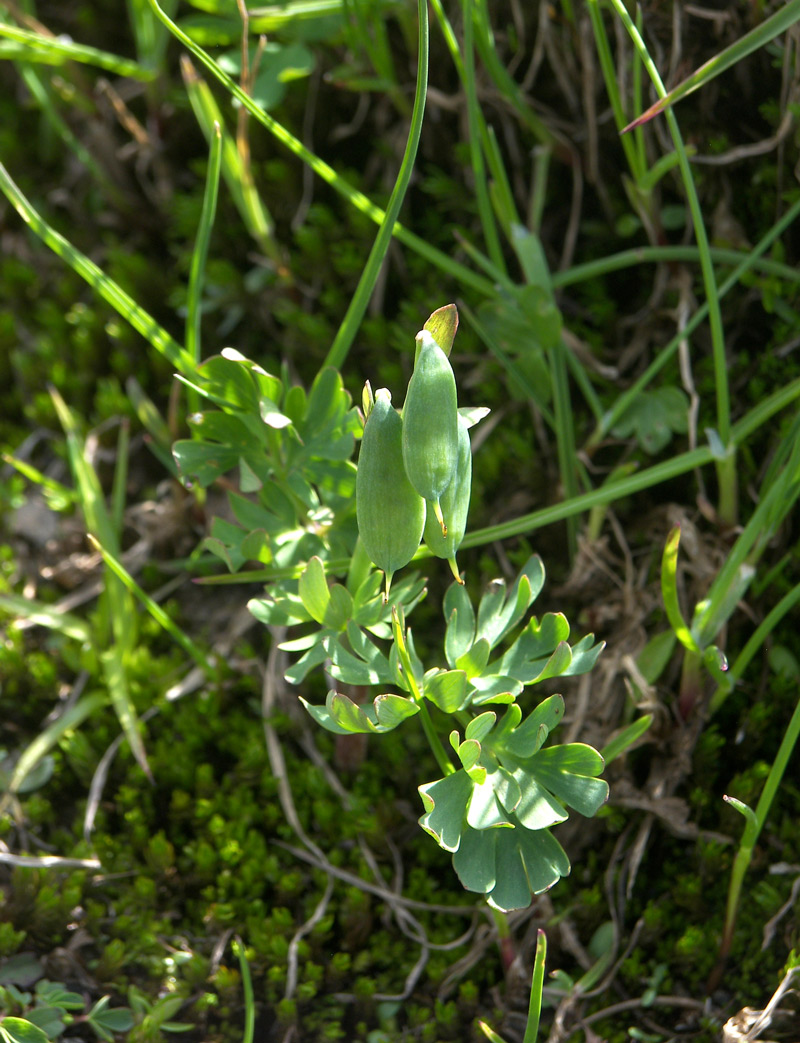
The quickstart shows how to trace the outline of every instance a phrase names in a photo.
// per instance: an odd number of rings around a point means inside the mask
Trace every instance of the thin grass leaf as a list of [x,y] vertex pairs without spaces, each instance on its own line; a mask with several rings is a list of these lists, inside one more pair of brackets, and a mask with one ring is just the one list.
[[4,165],[0,162],[0,188],[28,226],[36,233],[48,247],[60,257],[79,275],[158,351],[165,356],[176,369],[187,374],[194,373],[194,360],[167,332],[118,285],[84,254],[78,250],[46,222],[13,181]]
[[524,1036],[523,1043],[536,1043],[541,1015],[545,965],[547,949],[547,942],[545,932],[540,928],[537,932],[537,941],[532,978],[527,1022]]
[[358,330],[378,278],[412,174],[420,138],[427,94],[429,53],[429,32],[427,0],[418,0],[418,52],[417,75],[414,102],[408,138],[398,174],[379,230],[352,299],[332,345],[323,363],[323,367],[341,368]]
[[481,142],[482,115],[478,104],[475,72],[473,0],[463,0],[464,36],[464,83],[467,105],[468,136],[476,204],[489,256],[494,266],[504,272],[506,268],[493,209],[490,201]]
[[800,19],[800,0],[788,0],[783,7],[731,45],[703,64],[692,74],[661,98],[636,119],[623,128],[622,134],[647,122],[740,61],[747,56],[787,30]]
[[[379,226],[385,218],[385,213],[362,193],[355,189],[332,168],[254,102],[219,66],[212,57],[167,16],[156,0],[148,0],[161,20],[173,34],[251,114],[259,122],[282,144],[352,205]],[[399,240],[455,279],[487,296],[495,292],[492,284],[403,227],[398,221],[394,223],[393,233]],[[252,31],[262,31],[251,10],[250,26]]]
[[103,492],[96,473],[86,458],[84,445],[72,413],[57,390],[51,386],[50,393],[66,437],[71,471],[77,487],[80,504],[88,530],[104,544],[118,552],[119,541],[117,532],[106,507]]
[[691,652],[701,653],[701,649],[684,619],[679,603],[677,591],[677,559],[681,532],[680,527],[676,525],[669,534],[664,549],[662,557],[661,580],[662,596],[667,617],[676,636],[683,646]]
[[20,460],[9,454],[2,451],[0,458],[3,462],[12,467],[30,481],[40,486],[50,495],[60,500],[65,504],[75,503],[79,500],[76,492],[54,479],[46,475],[28,462]]
[[246,949],[240,938],[236,937],[232,943],[233,950],[239,961],[245,1010],[245,1022],[242,1043],[254,1043],[255,1007],[253,987],[249,964],[246,954]]
[[[157,71],[162,68],[170,35],[156,17],[146,0],[127,0],[128,15],[136,43],[136,51],[140,62],[145,68]],[[165,7],[170,15],[174,14],[179,0],[165,0]]]
[[[202,651],[170,618],[165,612],[136,582],[117,558],[90,535],[89,540],[103,557],[105,563],[124,585],[140,602],[162,627],[197,663],[210,676],[214,676],[216,672],[215,666]],[[298,565],[298,572],[303,567]],[[290,574],[292,570],[285,570]]]
[[87,149],[70,127],[59,111],[53,97],[53,87],[43,79],[38,69],[28,62],[22,61],[16,63],[21,76],[32,96],[36,101],[45,118],[67,147],[95,178],[112,199],[119,197],[119,190],[113,183],[106,172]]
[[101,652],[99,656],[112,705],[135,758],[147,777],[152,783],[153,779],[142,739],[139,733],[137,717],[129,690],[126,667],[122,652],[116,644],[112,643],[108,648]]
[[0,37],[10,40],[23,46],[22,52],[13,56],[19,59],[55,65],[62,65],[69,61],[74,61],[92,65],[119,76],[144,81],[153,80],[154,72],[138,63],[90,46],[75,43],[63,37],[49,36],[0,22]]
[[42,626],[56,631],[83,644],[91,641],[91,629],[87,623],[79,617],[67,612],[60,612],[51,605],[15,594],[2,594],[0,598],[0,610],[16,616],[30,625]]
[[[222,133],[220,124],[215,122],[211,139],[204,195],[200,219],[194,249],[192,253],[187,300],[187,311],[185,333],[185,348],[193,358],[196,365],[200,364],[202,358],[201,343],[202,295],[208,249],[216,212],[222,153]],[[192,412],[197,410],[199,399],[189,405]]]
[[[619,397],[605,415],[588,442],[589,446],[598,444],[616,424],[623,414],[677,352],[680,346],[688,337],[708,316],[709,305],[706,301],[694,313],[683,328],[667,343],[644,373]],[[750,253],[740,258],[734,270],[718,287],[719,301],[738,283],[746,272],[759,265],[762,256],[786,229],[790,227],[800,215],[800,201],[796,201],[759,242]],[[793,270],[791,272],[775,273],[778,277],[795,279],[798,273]],[[569,284],[554,276],[554,285],[561,286]],[[622,261],[624,256],[618,254],[614,264]],[[592,277],[592,273],[587,270],[581,274],[586,277]],[[650,257],[650,249],[641,253]]]
[[26,777],[67,732],[74,730],[92,713],[105,704],[106,700],[103,693],[93,693],[82,698],[47,726],[26,748],[18,760],[8,786],[8,793],[17,794]]
[[111,524],[119,540],[121,539],[127,495],[127,483],[129,456],[130,430],[130,423],[127,417],[122,417],[117,442],[116,459],[111,498]]
[[[724,329],[722,320],[719,295],[704,218],[688,156],[678,124],[673,112],[667,109],[666,117],[674,149],[679,158],[679,167],[689,208],[698,249],[709,318],[715,385],[717,432],[728,455],[716,462],[719,491],[718,513],[723,521],[734,525],[737,512],[737,496],[734,448],[731,438],[730,398]],[[645,43],[622,0],[610,0],[632,41],[659,96],[664,97],[666,90]]]
[[720,683],[711,700],[709,708],[711,715],[718,710],[743,674],[748,664],[756,654],[763,651],[769,636],[784,616],[800,602],[800,583],[787,594],[773,608],[755,630],[731,666],[727,676]]
[[186,56],[181,57],[181,70],[188,97],[198,123],[207,141],[211,147],[218,126],[221,136],[221,172],[235,205],[249,233],[277,267],[281,264],[280,257],[274,235],[274,222],[254,184],[233,137],[225,128],[224,118],[215,98],[207,83],[199,77],[190,59]]

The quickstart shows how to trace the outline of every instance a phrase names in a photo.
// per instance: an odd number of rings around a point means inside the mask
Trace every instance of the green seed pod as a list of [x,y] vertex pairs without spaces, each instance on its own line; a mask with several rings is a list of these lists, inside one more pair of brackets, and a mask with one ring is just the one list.
[[402,417],[402,447],[405,470],[409,480],[418,493],[430,503],[445,535],[446,526],[442,518],[440,499],[455,474],[458,451],[458,425],[457,396],[455,380],[448,358],[428,331],[423,330],[417,336],[418,351],[413,374],[408,386]]
[[456,560],[456,552],[465,534],[471,493],[472,457],[468,421],[459,414],[458,419],[458,451],[455,475],[441,497],[441,509],[447,531],[445,536],[439,523],[433,515],[429,513],[426,519],[424,530],[424,540],[429,549],[437,556],[448,560],[454,576],[459,583],[463,583],[458,571]]
[[375,394],[374,404],[365,424],[356,477],[356,504],[359,533],[365,550],[374,564],[385,572],[387,598],[393,573],[408,563],[418,548],[422,537],[426,512],[424,499],[414,490],[405,473],[402,452],[402,421],[392,405],[390,391],[380,388]]

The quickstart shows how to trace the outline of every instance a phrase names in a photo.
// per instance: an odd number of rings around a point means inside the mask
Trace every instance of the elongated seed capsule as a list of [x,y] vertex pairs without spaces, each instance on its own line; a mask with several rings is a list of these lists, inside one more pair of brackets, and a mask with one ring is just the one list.
[[374,404],[365,424],[356,477],[356,504],[359,533],[365,550],[374,564],[385,572],[387,598],[393,573],[408,563],[418,548],[422,537],[426,512],[424,499],[415,491],[408,479],[403,464],[401,419],[391,404],[391,393],[385,388],[376,390]]
[[458,419],[458,449],[456,470],[453,478],[441,497],[441,508],[447,531],[445,536],[434,515],[429,513],[426,519],[424,530],[424,541],[434,555],[448,560],[454,576],[458,582],[463,584],[456,561],[456,552],[465,534],[471,494],[472,456],[468,422],[459,414]]
[[458,425],[457,396],[455,380],[448,358],[427,330],[422,330],[417,336],[418,351],[413,374],[409,383],[402,415],[403,436],[402,441],[403,459],[407,476],[415,490],[429,502],[444,534],[446,530],[439,500],[455,474],[458,449]]

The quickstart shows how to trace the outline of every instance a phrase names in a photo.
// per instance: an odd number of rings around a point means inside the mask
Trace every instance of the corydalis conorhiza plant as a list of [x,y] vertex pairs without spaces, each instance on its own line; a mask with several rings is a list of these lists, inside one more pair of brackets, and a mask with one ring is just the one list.
[[[373,702],[360,705],[343,692],[330,690],[323,707],[300,700],[317,723],[334,734],[385,733],[418,716],[442,774],[418,787],[424,808],[419,824],[452,856],[455,869],[465,888],[485,895],[491,906],[502,911],[528,906],[532,894],[546,890],[571,869],[566,853],[549,830],[568,818],[568,807],[591,817],[608,797],[608,785],[599,778],[604,762],[597,750],[580,743],[544,746],[565,711],[562,697],[554,694],[526,713],[517,701],[526,688],[552,677],[580,674],[590,671],[603,647],[590,635],[570,646],[570,627],[564,615],[551,613],[524,620],[544,584],[544,567],[537,555],[528,560],[509,592],[501,579],[491,582],[476,611],[459,577],[444,596],[444,664],[425,669],[405,620],[425,591],[413,576],[403,580],[381,597],[381,573],[353,566],[345,584],[328,585],[322,560],[312,559],[301,574],[295,594],[284,589],[275,597],[251,601],[251,610],[264,622],[313,620],[319,627],[300,639],[284,643],[284,649],[304,652],[300,661],[285,674],[295,684],[323,662],[336,683],[373,688]],[[372,395],[366,386],[367,431],[386,439],[377,446],[362,443],[358,521],[370,530],[362,533],[361,554],[374,554],[389,574],[410,560],[420,539],[420,506],[409,494],[410,510],[402,517],[378,496],[389,496],[393,481],[414,485],[405,462],[420,450],[410,442],[422,418],[408,428],[392,407],[388,389]],[[465,520],[470,488],[465,481],[456,500]],[[448,720],[449,754],[436,726],[442,715]],[[455,547],[445,546],[443,556],[454,558]],[[416,338],[422,351],[431,334]],[[458,471],[455,454],[450,482]],[[446,485],[439,499],[446,504]]]

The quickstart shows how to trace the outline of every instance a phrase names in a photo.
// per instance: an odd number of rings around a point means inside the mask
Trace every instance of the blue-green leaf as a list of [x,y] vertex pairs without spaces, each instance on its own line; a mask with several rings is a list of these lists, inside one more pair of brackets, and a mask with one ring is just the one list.
[[453,713],[463,708],[467,700],[466,675],[463,670],[436,670],[427,672],[424,678],[423,695],[441,710],[446,713]]
[[432,836],[442,848],[451,852],[457,850],[460,842],[466,807],[473,787],[472,781],[465,771],[460,770],[437,781],[417,787],[426,810],[419,820],[421,827]]

